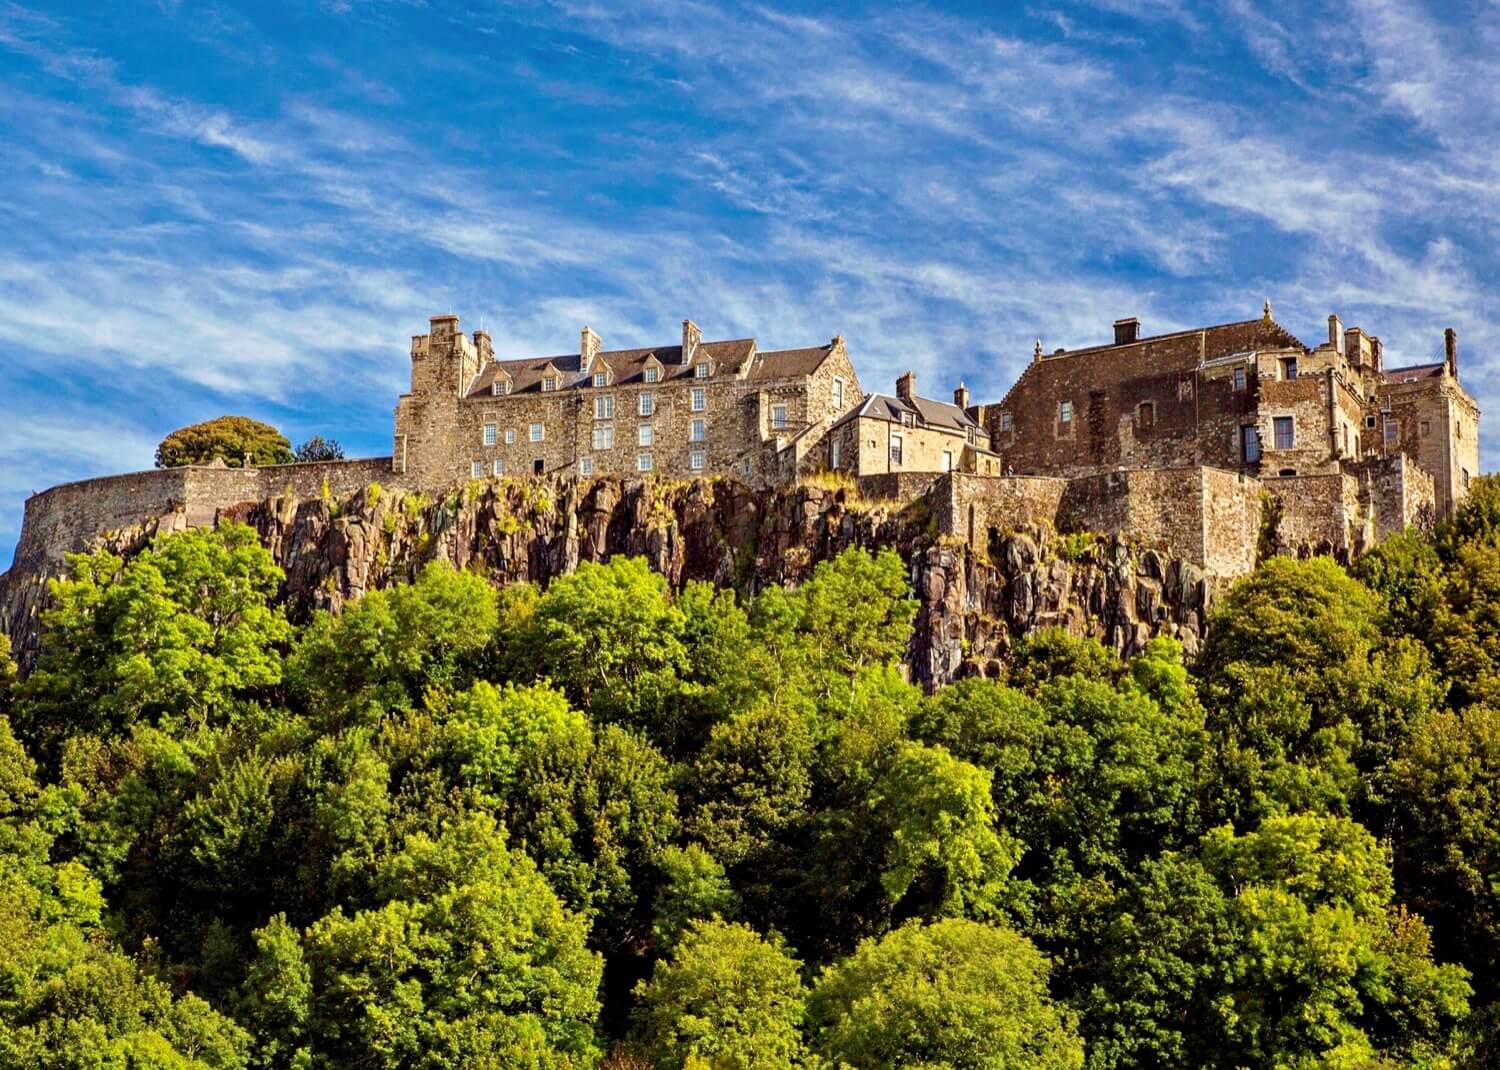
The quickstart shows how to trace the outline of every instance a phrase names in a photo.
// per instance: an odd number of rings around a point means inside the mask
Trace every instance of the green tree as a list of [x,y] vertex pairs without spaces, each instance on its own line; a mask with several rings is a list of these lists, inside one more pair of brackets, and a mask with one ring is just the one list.
[[[586,1064],[597,1055],[593,1025],[598,1012],[599,958],[585,947],[584,921],[564,909],[525,854],[507,848],[493,819],[478,815],[449,824],[435,840],[419,833],[409,837],[402,851],[383,862],[376,875],[377,904],[348,915],[339,907],[309,927],[302,940],[310,986],[305,1032],[281,1043],[310,1048],[315,1064],[338,1068],[423,1065],[437,1067],[571,1067]],[[283,941],[264,936],[252,977],[286,977],[290,983],[256,995],[262,1004],[279,1008],[283,1021],[296,1024],[303,973]]]
[[1458,1043],[1457,1026],[1466,1012],[1468,985],[1462,968],[1434,964],[1424,923],[1394,902],[1389,854],[1367,831],[1349,819],[1311,816],[1269,818],[1257,831],[1237,837],[1227,826],[1205,835],[1196,856],[1171,854],[1145,864],[1115,900],[1096,904],[1100,927],[1089,938],[1091,962],[1066,982],[1083,1014],[1092,1067],[1209,1068],[1398,1065],[1446,1067]]
[[255,1065],[266,1068],[305,1070],[313,1065],[307,1032],[312,994],[312,976],[303,951],[300,934],[288,923],[284,914],[278,914],[252,935],[255,949],[238,1001],[238,1018],[254,1027],[256,1040]]
[[293,460],[299,463],[335,461],[345,459],[344,448],[334,439],[325,439],[319,435],[314,435],[296,448]]
[[0,632],[0,717],[9,716],[18,678],[18,671],[15,663],[11,657],[11,644],[8,636]]
[[36,668],[21,689],[16,718],[30,744],[47,760],[55,761],[65,736],[87,732],[116,737],[140,718],[153,723],[162,717],[199,722],[219,721],[230,715],[237,703],[282,681],[281,648],[293,634],[281,610],[270,605],[284,577],[250,527],[229,523],[219,528],[187,531],[165,537],[127,563],[105,552],[70,557],[71,576],[48,585],[56,605],[44,613],[42,651]]
[[242,416],[224,416],[176,430],[164,438],[157,448],[155,462],[157,467],[164,468],[209,463],[219,458],[230,468],[242,467],[248,454],[250,464],[257,466],[284,464],[294,461],[294,456],[289,441],[278,431],[270,425]]
[[809,1037],[813,1051],[837,1064],[871,1070],[902,1067],[1002,1070],[1082,1067],[1083,1049],[1070,1011],[1054,1003],[1047,993],[1048,961],[1027,940],[1010,930],[952,918],[929,925],[911,923],[878,940],[866,940],[850,958],[822,972],[808,1003]]
[[1500,960],[1500,713],[1488,706],[1473,706],[1461,712],[1440,712],[1418,727],[1393,764],[1392,779],[1397,824],[1396,877],[1405,901],[1431,923],[1443,953],[1473,965],[1479,994],[1484,1000],[1500,1000],[1500,988],[1491,965]]
[[481,576],[456,570],[445,562],[429,562],[415,582],[369,593],[336,616],[321,611],[305,632],[287,664],[287,677],[311,709],[334,726],[353,721],[378,721],[387,710],[411,707],[430,692],[445,693],[465,686],[474,661],[493,637],[498,618],[495,592]]
[[636,1031],[660,1070],[679,1070],[690,1065],[720,1067],[730,1070],[787,1070],[804,1065],[805,1054],[800,1033],[807,995],[799,973],[799,965],[775,935],[766,940],[747,926],[716,920],[693,921],[669,957],[658,962],[650,980],[637,986]]
[[1029,694],[1036,694],[1044,684],[1051,680],[1076,675],[1108,683],[1118,679],[1125,670],[1119,658],[1096,640],[1086,637],[1075,637],[1064,628],[1053,627],[1040,629],[1021,638],[1012,651],[1008,678],[1011,685]]
[[714,918],[733,921],[739,909],[739,897],[727,878],[724,868],[708,851],[695,843],[685,847],[669,846],[663,849],[656,862],[661,875],[654,908],[653,933],[657,950],[664,952],[671,949],[693,921]]
[[514,643],[532,678],[551,678],[579,708],[589,711],[596,720],[619,720],[648,730],[656,740],[671,750],[680,730],[675,723],[667,701],[678,692],[686,665],[683,612],[670,599],[665,578],[651,570],[644,558],[614,558],[604,565],[584,561],[574,573],[556,579],[541,597]]
[[1328,558],[1297,560],[1275,556],[1234,587],[1213,612],[1203,653],[1198,663],[1211,740],[1206,783],[1217,815],[1247,829],[1267,815],[1309,810],[1342,814],[1383,806],[1383,768],[1406,735],[1443,697],[1425,650],[1409,639],[1388,640],[1382,636],[1383,609],[1379,598]]

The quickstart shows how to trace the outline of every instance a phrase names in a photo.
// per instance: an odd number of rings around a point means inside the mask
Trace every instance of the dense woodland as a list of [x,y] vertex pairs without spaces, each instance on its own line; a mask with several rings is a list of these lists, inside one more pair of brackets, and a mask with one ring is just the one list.
[[281,575],[246,527],[176,534],[126,563],[105,554],[78,557],[55,591],[40,663],[24,682],[0,660],[0,1066],[79,1067],[828,1068],[1475,1068],[1500,1063],[1500,483],[1483,480],[1454,524],[1393,540],[1346,571],[1331,560],[1273,557],[1218,602],[1205,649],[1191,666],[1167,638],[1126,663],[1093,642],[1045,631],[1017,644],[1004,681],[969,679],[926,697],[899,672],[915,609],[899,558],[855,550],[820,566],[808,584],[747,599],[692,583],[677,596],[638,559],[586,566],[547,587],[494,590],[481,578],[432,563],[417,580],[296,628],[274,602]]

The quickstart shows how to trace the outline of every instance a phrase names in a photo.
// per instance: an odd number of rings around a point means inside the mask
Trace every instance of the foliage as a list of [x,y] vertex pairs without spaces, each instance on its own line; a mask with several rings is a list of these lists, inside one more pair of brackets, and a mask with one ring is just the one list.
[[251,465],[259,466],[291,463],[295,458],[289,442],[279,431],[269,425],[243,416],[224,416],[176,430],[164,438],[158,446],[155,457],[156,467],[163,468],[210,463],[218,458],[231,468],[243,467],[247,455]]
[[774,934],[765,938],[746,926],[716,919],[692,922],[669,957],[658,962],[650,980],[638,985],[637,1032],[660,1070],[679,1070],[690,1065],[784,1070],[805,1065],[801,1028],[807,998],[797,961]]
[[808,1011],[812,1048],[828,1060],[866,1068],[950,1067],[956,1070],[1020,1070],[1082,1067],[1084,1051],[1071,1014],[1047,995],[1048,961],[1024,938],[1009,930],[963,920],[948,920],[929,925],[911,923],[878,940],[866,940],[850,958],[825,970],[812,991]]
[[402,583],[294,625],[278,607],[283,578],[247,527],[169,535],[127,561],[101,552],[74,557],[43,620],[39,661],[23,681],[0,650],[0,1065],[294,1068],[498,1066],[607,1067],[923,1067],[1268,1068],[1484,1065],[1500,1047],[1500,845],[1500,718],[1486,699],[1500,670],[1500,494],[1485,486],[1433,539],[1413,531],[1364,556],[1352,575],[1330,561],[1273,558],[1219,599],[1199,657],[1160,637],[1124,659],[1095,640],[1048,628],[1017,640],[1002,680],[964,679],[926,694],[903,671],[916,609],[899,556],[856,549],[819,564],[804,585],[740,595],[691,581],[676,591],[640,559],[616,558],[538,586],[505,587],[437,561]]
[[319,435],[315,435],[295,448],[294,460],[299,463],[343,460],[345,456],[344,448],[334,439],[325,439]]
[[127,563],[105,551],[70,556],[70,577],[48,584],[55,605],[44,613],[42,651],[38,665],[23,687],[17,718],[24,738],[46,759],[54,761],[67,734],[90,732],[111,736],[123,734],[139,719],[151,723],[163,718],[209,724],[230,716],[237,702],[280,683],[283,674],[280,650],[293,636],[282,611],[268,604],[284,576],[249,527],[231,523],[214,530],[194,530],[163,539]]

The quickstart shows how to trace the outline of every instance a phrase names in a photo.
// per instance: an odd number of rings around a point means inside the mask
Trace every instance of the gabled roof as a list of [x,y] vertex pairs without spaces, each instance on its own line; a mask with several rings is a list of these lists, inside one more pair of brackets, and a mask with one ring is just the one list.
[[[711,359],[719,375],[739,376],[743,368],[747,379],[765,380],[804,376],[816,370],[833,350],[832,343],[813,348],[759,352],[753,338],[698,343],[699,353]],[[488,394],[495,379],[512,376],[514,393],[540,389],[540,381],[547,367],[555,367],[561,378],[560,391],[590,385],[589,369],[582,365],[581,353],[497,361],[484,366],[469,389],[468,396]],[[640,381],[647,364],[660,365],[660,382],[693,376],[693,364],[681,363],[682,347],[677,345],[600,352],[596,359],[610,367],[613,386]]]
[[1441,361],[1437,363],[1396,368],[1383,369],[1381,374],[1384,382],[1398,384],[1410,379],[1436,378],[1442,376],[1445,366]]
[[1040,378],[1045,382],[1059,375],[1088,375],[1086,366],[1080,368],[1080,362],[1099,360],[1102,374],[1117,376],[1120,367],[1152,371],[1192,371],[1202,363],[1226,357],[1271,349],[1294,349],[1304,353],[1312,352],[1304,343],[1272,319],[1263,317],[1146,337],[1130,343],[1101,345],[1046,354],[1028,364],[999,405],[1003,409],[1023,387]]
[[922,425],[961,433],[983,429],[964,410],[954,405],[922,397],[914,397],[910,403],[898,397],[880,394],[870,394],[857,406],[836,421],[832,426],[837,427],[856,418],[872,418],[900,424],[904,416],[912,416]]

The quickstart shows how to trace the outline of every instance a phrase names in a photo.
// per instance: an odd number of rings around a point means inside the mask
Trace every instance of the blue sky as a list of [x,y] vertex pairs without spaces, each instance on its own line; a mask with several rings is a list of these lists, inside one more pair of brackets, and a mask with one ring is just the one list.
[[490,327],[502,356],[568,351],[587,322],[613,347],[669,341],[689,316],[711,337],[757,336],[763,346],[811,344],[844,333],[870,390],[912,366],[924,392],[942,397],[963,377],[978,400],[999,397],[1041,337],[1048,349],[1107,341],[1114,318],[1139,315],[1148,333],[1255,316],[1268,296],[1280,321],[1316,344],[1331,310],[1383,337],[1389,364],[1433,359],[1445,325],[1458,328],[1464,380],[1490,414],[1500,413],[1500,309],[1495,298],[1500,182],[1500,5],[1479,1],[1037,0],[1015,4],[425,3],[385,1],[24,5],[0,3],[0,561],[9,562],[26,494],[62,480],[149,466],[155,442],[173,427],[232,411],[271,420],[296,441],[320,432],[367,456],[388,451],[392,406],[407,374],[408,339],[441,311]]

